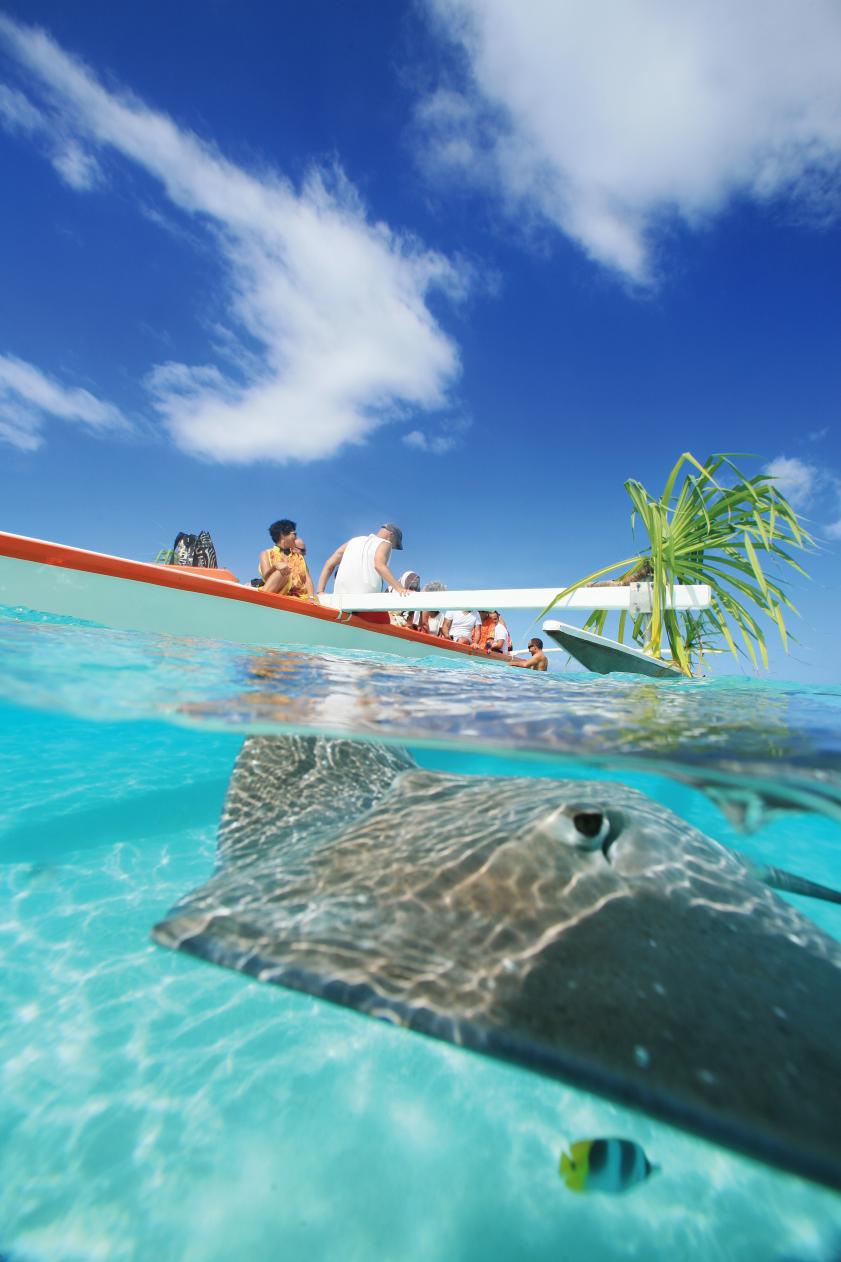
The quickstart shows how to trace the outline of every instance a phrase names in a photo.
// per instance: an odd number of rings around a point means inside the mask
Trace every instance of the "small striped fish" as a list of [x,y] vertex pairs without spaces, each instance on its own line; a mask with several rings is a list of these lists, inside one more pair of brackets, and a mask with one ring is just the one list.
[[650,1163],[642,1147],[633,1141],[621,1138],[602,1138],[578,1141],[571,1146],[571,1155],[562,1152],[560,1163],[560,1174],[569,1189],[577,1192],[594,1191],[613,1193],[622,1193],[644,1180],[659,1168]]

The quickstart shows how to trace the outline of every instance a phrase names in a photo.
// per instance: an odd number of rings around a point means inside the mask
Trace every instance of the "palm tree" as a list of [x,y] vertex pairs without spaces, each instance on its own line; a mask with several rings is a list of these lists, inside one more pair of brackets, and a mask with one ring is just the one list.
[[[789,552],[815,545],[795,511],[767,473],[746,478],[727,454],[714,454],[702,463],[686,451],[673,467],[660,498],[654,497],[634,478],[624,484],[632,503],[632,529],[638,517],[648,536],[648,545],[638,554],[595,571],[558,594],[550,609],[564,596],[621,568],[625,571],[611,581],[617,584],[644,581],[652,583],[652,612],[631,617],[630,637],[655,657],[662,658],[663,640],[667,642],[673,661],[688,676],[701,667],[704,652],[722,642],[737,657],[739,636],[752,663],[758,669],[757,648],[764,668],[768,665],[764,634],[756,615],[769,617],[776,625],[785,649],[789,641],[782,608],[797,612],[785,591],[781,574],[788,566],[807,578],[807,573]],[[666,596],[677,584],[708,584],[712,590],[712,604],[705,610],[680,612],[666,608]],[[600,610],[590,615],[584,627],[602,634],[608,611]],[[629,617],[624,611],[619,618],[618,640],[624,639]]]

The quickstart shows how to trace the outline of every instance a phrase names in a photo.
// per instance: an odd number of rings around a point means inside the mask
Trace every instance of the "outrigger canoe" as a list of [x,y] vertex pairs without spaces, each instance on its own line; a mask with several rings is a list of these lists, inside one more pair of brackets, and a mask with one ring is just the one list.
[[[388,609],[433,610],[442,603],[442,593],[412,593],[405,598],[386,592],[349,597],[322,596],[317,603],[276,595],[239,583],[229,570],[200,569],[136,561],[0,531],[0,604],[81,619],[114,629],[223,639],[245,645],[379,651],[418,659],[435,656],[466,664],[478,657],[482,662],[506,665],[505,658],[387,623]],[[448,608],[544,609],[553,602],[563,584],[551,588],[450,590],[444,596]],[[580,588],[558,603],[558,607],[580,609],[628,609],[632,598],[628,588]],[[709,587],[675,588],[674,599],[676,608],[701,607],[709,603]]]
[[543,631],[590,672],[601,674],[618,673],[640,674],[650,678],[675,681],[686,677],[672,664],[656,658],[637,647],[619,642],[555,620],[543,622]]

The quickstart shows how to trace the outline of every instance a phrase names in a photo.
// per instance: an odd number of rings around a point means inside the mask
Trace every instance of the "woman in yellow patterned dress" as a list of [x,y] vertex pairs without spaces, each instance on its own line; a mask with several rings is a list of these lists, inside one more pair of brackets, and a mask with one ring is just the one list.
[[288,519],[279,519],[268,528],[274,546],[261,553],[259,560],[259,571],[264,581],[263,592],[307,599],[313,599],[314,588],[305,558],[296,548],[296,523]]

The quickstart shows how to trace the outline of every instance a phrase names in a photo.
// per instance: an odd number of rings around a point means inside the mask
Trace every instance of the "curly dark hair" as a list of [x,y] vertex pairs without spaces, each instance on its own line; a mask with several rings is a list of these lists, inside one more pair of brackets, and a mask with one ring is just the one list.
[[297,526],[295,522],[288,519],[280,519],[271,524],[268,529],[273,542],[277,544],[281,536],[293,533],[297,533]]

